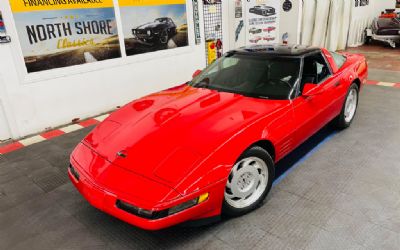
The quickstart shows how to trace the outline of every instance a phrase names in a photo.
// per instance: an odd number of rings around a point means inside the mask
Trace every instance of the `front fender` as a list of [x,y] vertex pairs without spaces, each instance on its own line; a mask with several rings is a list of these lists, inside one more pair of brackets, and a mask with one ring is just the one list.
[[263,136],[264,127],[259,125],[255,125],[250,129],[245,129],[237,133],[208,156],[176,186],[176,190],[183,195],[185,195],[207,188],[207,187],[219,182],[226,182],[228,176],[232,167],[244,151],[250,147],[256,142],[264,139]]

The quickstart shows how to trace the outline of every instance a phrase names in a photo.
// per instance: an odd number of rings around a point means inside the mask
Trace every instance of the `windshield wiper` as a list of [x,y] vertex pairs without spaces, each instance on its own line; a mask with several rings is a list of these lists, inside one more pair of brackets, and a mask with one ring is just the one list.
[[271,98],[267,96],[258,95],[250,94],[238,93],[241,95],[247,97],[262,99],[270,100],[269,99]]

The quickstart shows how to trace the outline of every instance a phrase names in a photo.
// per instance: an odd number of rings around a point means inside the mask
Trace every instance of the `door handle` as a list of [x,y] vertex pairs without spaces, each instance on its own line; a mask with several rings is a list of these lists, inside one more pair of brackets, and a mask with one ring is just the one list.
[[337,87],[341,85],[341,82],[339,81],[335,83],[334,86]]

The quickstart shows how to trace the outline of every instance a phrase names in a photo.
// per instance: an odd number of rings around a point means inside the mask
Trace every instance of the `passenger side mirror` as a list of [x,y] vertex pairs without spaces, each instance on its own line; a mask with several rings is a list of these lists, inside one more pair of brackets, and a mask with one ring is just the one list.
[[316,84],[310,83],[306,83],[304,86],[302,94],[302,96],[307,97],[309,97],[317,95],[321,93],[322,91],[321,86]]
[[192,77],[194,78],[201,74],[202,72],[202,70],[197,70],[193,73]]

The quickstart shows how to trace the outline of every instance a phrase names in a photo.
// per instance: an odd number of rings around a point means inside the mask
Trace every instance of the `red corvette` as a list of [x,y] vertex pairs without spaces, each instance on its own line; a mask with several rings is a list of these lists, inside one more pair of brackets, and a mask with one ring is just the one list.
[[95,207],[133,225],[150,230],[157,230],[188,221],[210,221],[222,216],[240,216],[259,207],[270,190],[274,177],[274,165],[281,159],[332,120],[340,128],[346,128],[351,124],[357,109],[359,92],[368,75],[366,59],[360,55],[330,53],[325,49],[297,46],[272,45],[247,47],[229,52],[203,71],[197,71],[191,82],[133,101],[111,115],[91,132],[76,148],[72,154],[69,175],[72,182],[85,198]]

